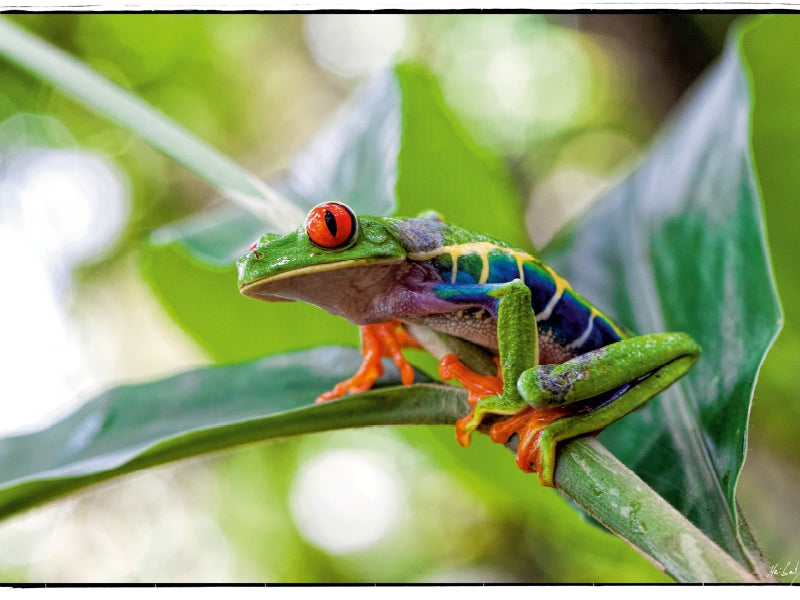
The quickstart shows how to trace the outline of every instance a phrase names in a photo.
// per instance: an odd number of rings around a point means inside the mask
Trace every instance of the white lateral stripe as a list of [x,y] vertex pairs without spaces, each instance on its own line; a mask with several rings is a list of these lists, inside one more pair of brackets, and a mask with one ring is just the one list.
[[549,319],[556,305],[560,299],[562,294],[560,290],[556,290],[551,298],[548,303],[542,311],[535,316],[537,322],[545,321]]
[[575,349],[581,347],[585,343],[594,327],[594,320],[596,315],[592,313],[587,326],[581,336],[571,343],[565,346],[565,349],[570,350]]

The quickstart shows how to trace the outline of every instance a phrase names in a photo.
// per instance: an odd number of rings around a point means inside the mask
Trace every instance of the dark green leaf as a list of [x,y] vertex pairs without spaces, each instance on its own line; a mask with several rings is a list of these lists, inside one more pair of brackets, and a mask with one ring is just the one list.
[[521,215],[523,208],[521,197],[515,188],[506,168],[497,158],[477,147],[460,127],[444,104],[439,89],[430,73],[423,67],[415,65],[402,65],[396,70],[403,98],[403,134],[399,157],[399,176],[397,184],[400,212],[404,216],[414,216],[424,210],[435,210],[443,215],[448,222],[492,235],[524,248],[530,246]]
[[780,310],[769,266],[758,192],[753,173],[749,145],[750,99],[740,58],[734,44],[694,92],[638,170],[593,207],[568,236],[568,251],[554,249],[546,259],[596,304],[610,311],[625,325],[638,332],[683,331],[693,336],[703,348],[703,357],[687,377],[644,408],[607,429],[600,439],[621,459],[734,557],[746,563],[737,526],[735,488],[744,458],[748,416],[754,383],[763,357],[780,327]]
[[[405,423],[451,423],[466,410],[465,393],[455,387],[424,383],[411,387],[380,387],[368,393],[316,406],[311,399],[356,371],[361,355],[351,348],[322,347],[307,352],[274,357],[244,364],[212,367],[188,372],[160,381],[115,388],[89,401],[71,415],[42,431],[0,440],[0,517],[108,478],[169,461],[276,437],[351,427]],[[381,386],[397,385],[400,376],[389,364]],[[417,381],[423,382],[427,379],[418,372]]]

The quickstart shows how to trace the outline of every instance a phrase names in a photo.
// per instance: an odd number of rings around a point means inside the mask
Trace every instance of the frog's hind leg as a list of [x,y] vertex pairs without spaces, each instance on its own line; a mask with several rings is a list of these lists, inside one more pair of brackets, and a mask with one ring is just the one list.
[[580,356],[559,365],[544,365],[525,371],[518,380],[518,389],[531,408],[527,411],[493,426],[490,435],[495,442],[506,443],[514,433],[520,436],[516,462],[524,470],[536,470],[543,485],[554,487],[557,442],[600,431],[613,422],[635,410],[687,373],[700,356],[700,349],[691,337],[680,333],[661,333],[626,339]]
[[505,443],[515,434],[519,436],[517,463],[524,471],[537,471],[543,485],[554,487],[555,449],[559,441],[599,431],[639,407],[685,374],[699,357],[699,347],[688,335],[677,333],[664,333],[628,338],[555,365],[538,365],[538,332],[529,289],[520,279],[476,292],[476,300],[482,299],[496,308],[500,370],[496,376],[483,376],[472,372],[452,356],[445,357],[440,364],[440,373],[444,379],[456,378],[469,392],[471,412],[457,422],[456,433],[459,442],[466,447],[472,434],[489,414],[508,418],[491,426],[490,435],[495,442]]

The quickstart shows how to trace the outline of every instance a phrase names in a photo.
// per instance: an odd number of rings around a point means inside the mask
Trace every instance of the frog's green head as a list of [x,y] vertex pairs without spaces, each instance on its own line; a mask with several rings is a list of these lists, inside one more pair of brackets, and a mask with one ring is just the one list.
[[344,288],[360,287],[362,283],[385,270],[370,267],[396,265],[405,262],[406,252],[389,218],[373,217],[356,217],[352,210],[342,203],[329,202],[313,208],[309,213],[304,224],[295,231],[286,235],[266,234],[251,246],[247,254],[237,261],[239,290],[246,296],[262,300],[302,300],[311,302],[329,310],[324,301],[329,297],[342,295]]

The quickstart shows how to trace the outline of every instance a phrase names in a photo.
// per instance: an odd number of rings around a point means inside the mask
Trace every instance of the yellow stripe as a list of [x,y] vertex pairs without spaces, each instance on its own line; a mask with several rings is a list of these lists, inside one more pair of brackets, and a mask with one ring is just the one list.
[[585,343],[594,327],[594,321],[596,316],[600,315],[600,312],[593,307],[591,307],[590,315],[587,326],[580,336],[572,342],[566,345],[564,349],[571,350],[579,348]]
[[523,265],[525,261],[534,260],[532,256],[526,253],[507,248],[488,242],[474,242],[462,244],[444,246],[435,250],[426,252],[409,253],[407,258],[417,261],[423,261],[430,260],[447,253],[451,258],[452,264],[451,283],[455,283],[458,270],[457,264],[460,257],[474,254],[480,256],[482,263],[482,267],[478,283],[484,283],[488,281],[490,270],[488,254],[493,250],[513,256],[517,263],[520,279],[524,280]]
[[524,269],[524,263],[528,260],[532,258],[524,253],[515,251],[514,250],[513,254],[516,260],[519,275],[519,279],[524,283],[525,282]]
[[488,253],[484,254],[481,254],[482,266],[480,277],[478,283],[482,284],[487,282],[489,277],[489,266]]

